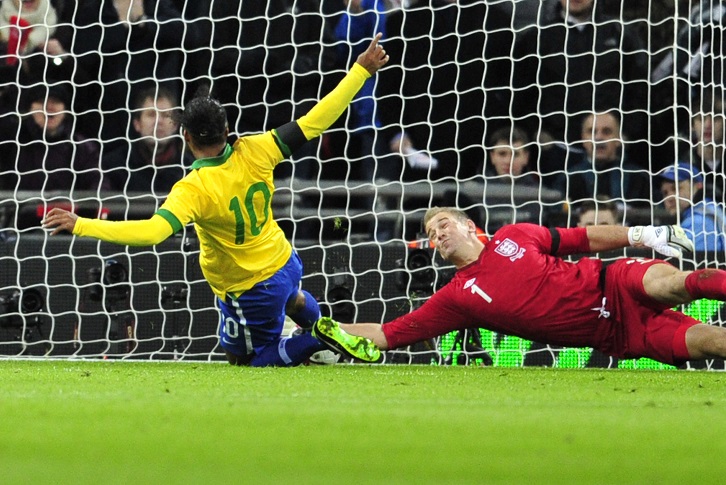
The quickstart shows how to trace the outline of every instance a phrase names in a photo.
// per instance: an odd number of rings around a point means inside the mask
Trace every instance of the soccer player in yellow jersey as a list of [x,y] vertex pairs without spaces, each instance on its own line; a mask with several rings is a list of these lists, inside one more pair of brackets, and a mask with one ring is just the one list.
[[[208,96],[195,97],[186,106],[180,120],[184,138],[195,159],[190,173],[174,185],[164,204],[150,219],[135,221],[112,221],[82,218],[71,212],[55,208],[43,219],[43,226],[54,235],[62,231],[125,245],[156,245],[193,222],[200,241],[200,264],[205,277],[217,297],[221,313],[218,337],[230,364],[258,366],[288,366],[300,364],[317,351],[330,348],[347,356],[370,362],[380,359],[380,350],[369,340],[344,333],[332,319],[321,318],[318,303],[308,292],[300,289],[302,263],[271,214],[274,167],[304,143],[318,136],[338,119],[366,80],[387,63],[388,57],[379,42],[381,35],[377,34],[339,85],[301,118],[262,134],[241,137],[231,146],[226,142],[229,132],[225,110],[219,102]],[[281,337],[285,314],[289,315],[299,326],[312,330],[290,338]]]

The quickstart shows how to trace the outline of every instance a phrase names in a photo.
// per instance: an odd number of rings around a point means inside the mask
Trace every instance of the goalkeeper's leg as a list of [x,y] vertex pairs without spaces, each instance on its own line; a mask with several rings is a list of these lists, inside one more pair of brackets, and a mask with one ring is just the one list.
[[700,360],[712,358],[726,358],[726,328],[715,325],[702,324],[698,324],[691,327],[686,331],[685,338],[686,347],[691,358],[695,360]]
[[[694,300],[704,298],[726,301],[726,271],[713,269],[703,269],[692,271],[681,271],[669,264],[653,264],[646,272],[643,278],[643,285],[647,294],[658,301],[672,306],[688,303]],[[716,325],[698,324],[691,327],[686,331],[685,338],[686,347],[691,358],[697,360],[712,358],[726,358],[726,328]]]
[[[690,328],[686,334],[686,345],[692,357],[697,359],[714,358],[726,358],[726,328],[715,325],[697,325]],[[694,299],[706,298],[726,301],[726,271],[711,269],[702,269],[687,273],[684,282],[684,286],[689,295]]]
[[643,278],[643,285],[646,293],[657,301],[669,305],[678,305],[688,303],[696,299],[706,298],[726,301],[726,271],[714,269],[704,269],[693,271],[681,271],[667,263],[650,265]]

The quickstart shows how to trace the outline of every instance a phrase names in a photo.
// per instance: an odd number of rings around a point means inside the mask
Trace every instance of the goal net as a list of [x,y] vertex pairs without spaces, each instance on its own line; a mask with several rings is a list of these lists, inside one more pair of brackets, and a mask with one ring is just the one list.
[[[199,269],[199,243],[191,226],[156,247],[125,247],[67,235],[49,236],[39,222],[51,207],[67,208],[82,216],[119,220],[147,218],[159,208],[172,185],[192,164],[173,115],[198,93],[208,90],[227,108],[231,138],[266,131],[302,116],[337,83],[377,31],[390,59],[332,128],[277,167],[272,212],[304,263],[303,287],[316,296],[324,312],[343,322],[386,322],[420,306],[455,273],[429,247],[422,230],[422,217],[429,206],[460,206],[488,236],[511,222],[531,222],[552,227],[592,223],[629,224],[688,223],[700,249],[679,263],[686,269],[723,265],[724,120],[723,51],[725,5],[716,0],[668,2],[595,2],[592,13],[579,2],[512,0],[491,1],[403,0],[240,2],[184,1],[132,2],[3,1],[0,6],[0,356],[12,357],[224,360],[217,342],[218,313],[213,296]],[[665,367],[650,361],[618,361],[588,349],[564,349],[472,328],[385,354],[385,362],[447,365]],[[682,309],[703,322],[722,325],[722,302],[700,300]],[[601,255],[607,262],[624,255],[653,256],[627,251]],[[707,218],[694,217],[694,207],[706,208]],[[723,362],[708,362],[709,368],[724,368]]]

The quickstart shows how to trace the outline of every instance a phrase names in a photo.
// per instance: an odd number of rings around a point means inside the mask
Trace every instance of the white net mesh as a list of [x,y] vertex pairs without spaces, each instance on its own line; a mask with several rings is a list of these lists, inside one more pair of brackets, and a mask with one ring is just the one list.
[[[259,2],[103,1],[3,1],[0,5],[0,287],[0,355],[15,356],[222,359],[216,336],[218,316],[213,297],[198,268],[198,242],[190,228],[156,247],[131,248],[42,233],[38,222],[51,207],[71,208],[79,215],[117,220],[149,218],[191,162],[172,115],[200,89],[207,89],[226,106],[232,136],[263,132],[301,116],[336,84],[376,30],[392,60],[330,130],[277,169],[273,213],[304,260],[303,286],[321,302],[324,311],[343,321],[385,322],[414,308],[451,276],[451,268],[440,266],[418,242],[423,214],[430,205],[459,205],[488,235],[510,222],[533,222],[550,226],[576,225],[579,217],[613,217],[611,223],[652,224],[688,221],[702,250],[684,261],[685,267],[714,266],[723,259],[723,39],[725,6],[717,1],[648,2],[642,5],[596,1],[592,17],[575,1],[562,12],[561,1],[372,1],[324,2],[313,0]],[[389,362],[482,362],[483,348],[497,365],[619,365],[585,350],[562,350],[486,332],[468,333],[386,355]],[[707,221],[662,199],[664,195],[691,196],[706,197]],[[702,320],[720,325],[720,302],[697,302],[685,310]],[[664,170],[681,162],[700,172],[669,188]]]

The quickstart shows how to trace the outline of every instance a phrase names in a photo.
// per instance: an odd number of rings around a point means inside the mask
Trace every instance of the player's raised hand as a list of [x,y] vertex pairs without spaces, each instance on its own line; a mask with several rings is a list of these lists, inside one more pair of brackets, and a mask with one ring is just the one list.
[[379,45],[379,41],[382,37],[382,33],[377,33],[365,51],[359,55],[356,62],[366,69],[372,76],[375,73],[389,61],[389,57],[381,45]]
[[41,222],[44,229],[52,230],[51,235],[55,235],[65,230],[72,234],[78,217],[76,214],[59,208],[54,208],[49,211]]

